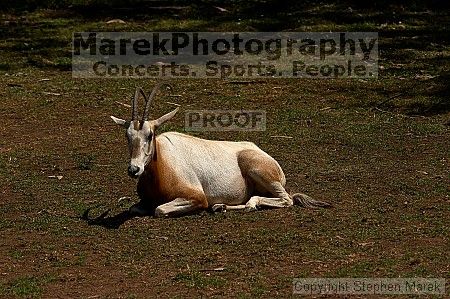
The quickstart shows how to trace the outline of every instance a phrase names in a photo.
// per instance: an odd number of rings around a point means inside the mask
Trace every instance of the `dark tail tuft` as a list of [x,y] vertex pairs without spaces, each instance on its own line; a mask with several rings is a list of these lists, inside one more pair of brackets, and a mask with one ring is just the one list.
[[296,205],[307,208],[332,208],[333,206],[327,202],[321,201],[316,200],[305,194],[299,193],[292,195],[292,197],[293,201],[295,206]]

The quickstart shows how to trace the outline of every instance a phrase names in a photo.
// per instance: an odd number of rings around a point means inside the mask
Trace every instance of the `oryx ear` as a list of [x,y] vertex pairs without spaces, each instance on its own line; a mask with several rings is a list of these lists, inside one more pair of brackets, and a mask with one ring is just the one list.
[[176,109],[162,116],[156,120],[154,122],[156,128],[163,124],[175,116],[179,109],[179,107],[176,108]]
[[124,120],[124,119],[117,118],[113,116],[110,116],[113,121],[117,124],[122,126],[126,128],[128,128],[130,123],[129,122]]

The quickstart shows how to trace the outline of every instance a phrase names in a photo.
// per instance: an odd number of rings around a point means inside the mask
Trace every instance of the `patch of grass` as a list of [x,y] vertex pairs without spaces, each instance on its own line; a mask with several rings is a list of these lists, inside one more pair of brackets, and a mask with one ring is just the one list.
[[76,265],[83,266],[86,264],[86,254],[82,252],[81,252],[76,255]]
[[23,252],[19,250],[13,250],[9,252],[9,256],[13,258],[14,259],[18,260],[23,258]]
[[262,274],[258,273],[259,274],[253,274],[248,277],[248,284],[249,282],[251,296],[254,298],[257,297],[261,297],[268,291],[266,282]]
[[77,169],[82,170],[92,170],[94,167],[95,162],[96,158],[93,154],[88,154],[90,153],[86,154],[79,154],[75,155],[74,159],[76,164]]
[[7,286],[3,285],[4,284],[0,282],[0,295],[5,296],[7,295],[8,291]]
[[337,269],[335,273],[336,277],[351,277],[355,278],[360,277],[378,277],[375,275],[390,276],[388,275],[396,272],[397,263],[396,260],[389,258],[385,257],[377,261],[369,260],[365,260],[359,261],[349,265],[343,266]]
[[3,288],[3,293],[13,295],[22,298],[36,298],[41,296],[42,290],[42,285],[38,278],[26,276],[27,277],[21,277],[16,279],[9,284]]
[[81,215],[88,207],[85,202],[80,201],[78,198],[65,198],[64,203],[66,207],[74,211],[77,215]]
[[195,31],[200,30],[208,26],[209,22],[205,20],[200,20],[190,19],[186,20],[174,19],[163,19],[155,22],[152,28],[155,32],[162,31]]
[[14,222],[10,220],[6,219],[0,219],[0,230],[1,230],[14,227]]
[[213,288],[221,287],[226,284],[226,280],[222,277],[212,276],[214,273],[208,276],[206,273],[198,272],[200,271],[191,270],[191,271],[179,273],[172,279],[177,282],[181,282],[189,287],[200,288],[200,289],[204,288],[215,287]]

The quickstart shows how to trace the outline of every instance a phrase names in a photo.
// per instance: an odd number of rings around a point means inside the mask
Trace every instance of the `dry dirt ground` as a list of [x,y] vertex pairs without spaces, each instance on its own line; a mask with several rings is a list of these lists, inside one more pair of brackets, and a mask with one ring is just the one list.
[[[331,202],[335,208],[324,210],[294,208],[253,212],[204,213],[176,219],[135,218],[121,221],[120,214],[136,201],[135,181],[126,175],[128,154],[124,132],[109,119],[109,115],[127,118],[131,112],[119,103],[128,103],[137,83],[149,90],[157,80],[90,80],[72,79],[70,71],[39,65],[9,69],[4,63],[0,74],[0,298],[98,298],[211,297],[256,298],[292,297],[292,278],[316,277],[449,277],[449,219],[450,137],[448,99],[448,45],[444,41],[441,53],[412,48],[415,59],[406,63],[402,59],[410,50],[399,49],[396,56],[382,56],[380,78],[372,80],[258,80],[243,84],[227,80],[173,80],[177,97],[161,96],[155,100],[151,115],[155,117],[174,108],[166,102],[175,102],[191,109],[262,109],[267,111],[267,130],[263,132],[201,132],[194,135],[211,139],[252,141],[278,160],[285,171],[290,192],[305,192],[315,198]],[[162,131],[184,131],[184,114],[182,110]],[[91,225],[81,217],[90,208],[89,217],[96,217],[111,208],[104,224]],[[5,62],[22,56],[20,50],[2,53]],[[397,41],[386,38],[381,42],[393,46]],[[6,36],[3,51],[13,41]],[[121,197],[131,197],[128,201],[117,202]],[[293,138],[277,138],[273,135],[285,135]]]

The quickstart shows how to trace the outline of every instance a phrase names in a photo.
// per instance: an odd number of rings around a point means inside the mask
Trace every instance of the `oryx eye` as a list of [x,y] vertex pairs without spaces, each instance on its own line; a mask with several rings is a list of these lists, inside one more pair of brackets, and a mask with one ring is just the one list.
[[153,135],[153,134],[151,131],[148,136],[148,139],[151,140]]

